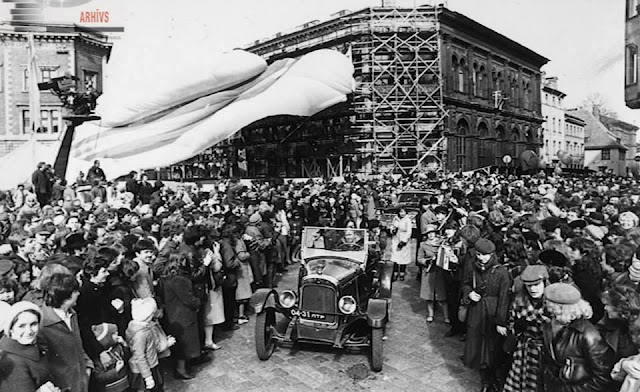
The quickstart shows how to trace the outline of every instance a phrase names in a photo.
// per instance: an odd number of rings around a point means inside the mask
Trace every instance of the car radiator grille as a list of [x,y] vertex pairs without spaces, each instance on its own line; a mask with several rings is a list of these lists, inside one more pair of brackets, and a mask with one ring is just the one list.
[[[335,323],[337,310],[337,300],[334,288],[325,286],[312,284],[308,284],[303,287],[301,295],[301,309],[299,310],[320,314],[325,314],[326,316],[322,322],[331,323]],[[308,319],[313,320],[313,317]]]

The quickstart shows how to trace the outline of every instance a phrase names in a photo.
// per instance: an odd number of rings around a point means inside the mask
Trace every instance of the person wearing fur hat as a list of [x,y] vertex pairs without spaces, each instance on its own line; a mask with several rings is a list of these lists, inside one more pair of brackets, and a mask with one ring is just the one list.
[[495,255],[496,247],[491,241],[481,238],[475,242],[474,247],[475,260],[464,270],[462,289],[462,303],[468,307],[467,316],[467,335],[463,359],[465,366],[480,370],[483,387],[482,392],[494,391],[498,382],[498,371],[504,361],[498,348],[502,346],[503,337],[507,334],[508,311],[510,303],[509,296],[511,281],[508,270],[499,263]]
[[52,377],[47,357],[37,341],[37,336],[40,326],[42,315],[38,306],[26,301],[21,301],[6,309],[2,308],[3,317],[6,313],[4,325],[4,334],[0,340],[0,352],[4,353],[0,358],[0,392],[14,392],[18,391],[31,392],[56,392],[61,390],[52,383]]
[[105,323],[95,325],[91,326],[91,331],[97,342],[102,346],[103,350],[94,361],[95,367],[90,380],[90,390],[93,392],[123,392],[128,390],[129,386],[127,362],[131,355],[127,345],[123,338],[118,333],[118,329],[115,324]]
[[593,312],[591,306],[587,301],[583,300],[579,290],[575,286],[565,283],[555,283],[546,287],[544,293],[546,309],[552,320],[543,326],[543,350],[542,375],[546,391],[553,392],[606,392],[614,390],[610,374],[615,358],[615,354],[602,337],[594,325],[589,322]]
[[544,323],[548,321],[544,314],[544,290],[548,283],[549,275],[545,266],[541,265],[529,265],[523,271],[520,276],[523,284],[515,294],[511,303],[508,327],[511,334],[515,340],[515,346],[510,348],[509,351],[513,350],[511,367],[509,371],[504,385],[503,392],[536,392],[542,390],[542,380],[539,376],[540,363],[542,354],[542,328]]

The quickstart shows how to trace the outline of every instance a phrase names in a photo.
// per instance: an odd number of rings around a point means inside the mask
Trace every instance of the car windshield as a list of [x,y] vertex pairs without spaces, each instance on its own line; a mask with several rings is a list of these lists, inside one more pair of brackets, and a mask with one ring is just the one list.
[[343,251],[363,251],[365,246],[365,230],[359,229],[344,229],[322,228],[306,228],[305,243],[305,247],[311,249],[319,249],[342,252]]
[[398,196],[397,202],[400,203],[406,203],[419,204],[420,201],[424,198],[430,195],[426,193],[415,193],[407,192],[405,193],[400,193]]

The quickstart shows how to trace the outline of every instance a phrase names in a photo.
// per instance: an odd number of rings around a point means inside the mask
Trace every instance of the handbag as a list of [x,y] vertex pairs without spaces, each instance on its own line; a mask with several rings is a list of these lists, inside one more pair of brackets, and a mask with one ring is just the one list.
[[[467,300],[462,302],[468,302],[465,304],[460,304],[458,308],[458,317],[459,321],[463,323],[466,322],[468,310],[470,304]],[[475,290],[476,286],[476,280],[475,271],[472,271],[472,278],[473,284],[472,288]]]
[[158,354],[158,358],[166,358],[171,355],[170,344],[169,346],[168,338],[165,332],[157,321],[153,321],[151,324],[151,331],[154,336],[156,341],[158,344],[157,350]]

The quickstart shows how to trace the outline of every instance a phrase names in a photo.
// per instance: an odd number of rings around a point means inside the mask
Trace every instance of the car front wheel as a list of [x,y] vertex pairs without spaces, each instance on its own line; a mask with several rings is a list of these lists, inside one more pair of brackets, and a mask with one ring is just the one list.
[[268,360],[274,351],[275,349],[276,343],[273,337],[275,325],[275,310],[272,308],[267,308],[257,316],[255,328],[255,341],[257,354],[260,360]]
[[383,364],[383,328],[372,328],[371,345],[371,367],[372,371],[378,372],[382,370]]

